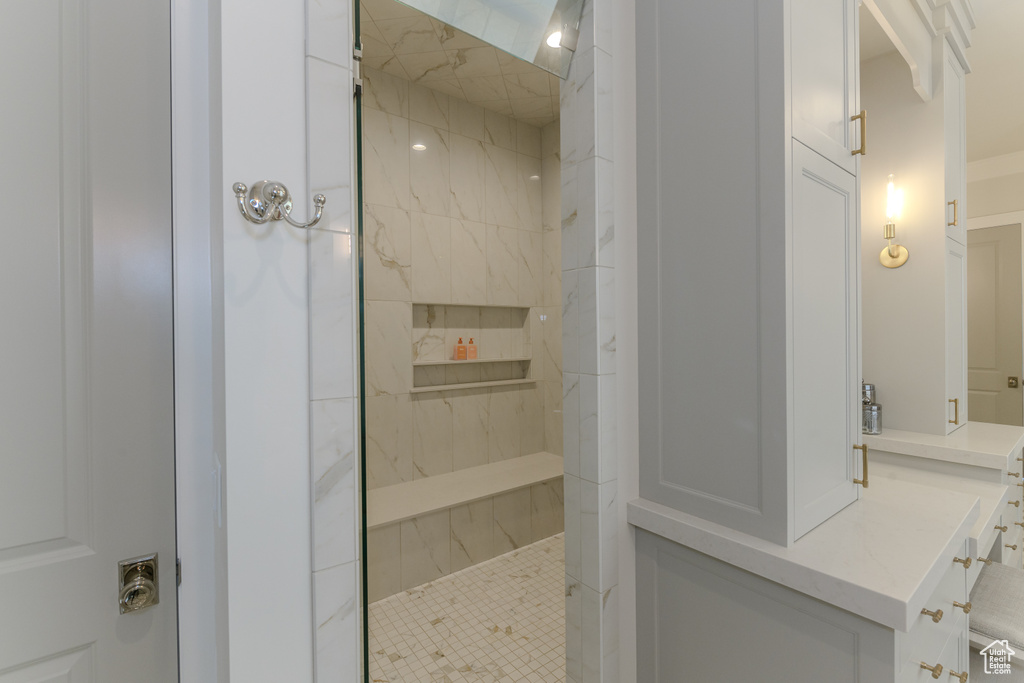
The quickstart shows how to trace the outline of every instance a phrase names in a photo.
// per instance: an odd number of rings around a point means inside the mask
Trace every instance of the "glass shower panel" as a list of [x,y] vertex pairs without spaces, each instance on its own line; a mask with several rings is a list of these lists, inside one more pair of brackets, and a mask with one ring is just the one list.
[[531,63],[562,78],[566,78],[578,35],[578,28],[584,0],[399,0],[404,4],[488,43],[514,56]]

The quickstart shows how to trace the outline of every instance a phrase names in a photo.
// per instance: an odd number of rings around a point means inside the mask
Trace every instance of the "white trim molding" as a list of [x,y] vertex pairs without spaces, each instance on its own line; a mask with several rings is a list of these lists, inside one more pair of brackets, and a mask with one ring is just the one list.
[[981,181],[1011,175],[1024,173],[1024,150],[1014,152],[967,163],[967,183]]

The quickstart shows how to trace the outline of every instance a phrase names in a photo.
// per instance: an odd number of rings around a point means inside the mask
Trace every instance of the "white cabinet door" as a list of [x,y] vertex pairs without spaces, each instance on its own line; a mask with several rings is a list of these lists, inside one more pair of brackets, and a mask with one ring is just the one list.
[[794,140],[791,258],[792,359],[791,363],[792,441],[795,474],[794,499],[795,537],[800,537],[858,498],[859,488],[852,480],[860,475],[860,460],[854,457],[853,444],[859,443],[859,263],[858,200],[856,178]]
[[853,0],[794,0],[791,4],[791,42],[790,57],[793,136],[818,153],[852,173],[857,173],[857,157],[851,153],[862,145],[859,122],[851,122],[851,116],[858,114],[856,4]]
[[958,60],[948,45],[944,43],[943,84],[945,148],[946,235],[962,244],[966,244],[966,167],[965,82],[965,75]]
[[950,433],[967,422],[968,409],[965,389],[967,384],[965,355],[966,345],[966,298],[965,293],[966,271],[966,247],[953,239],[946,237],[946,364],[947,418],[946,433]]
[[[6,192],[0,260],[0,356],[0,572],[0,682],[71,681],[78,683],[177,683],[171,254],[170,3],[127,0],[11,0],[3,3],[5,21],[0,26],[0,62],[19,67],[0,71],[0,184]],[[134,613],[118,614],[119,561],[159,553],[159,603]]]

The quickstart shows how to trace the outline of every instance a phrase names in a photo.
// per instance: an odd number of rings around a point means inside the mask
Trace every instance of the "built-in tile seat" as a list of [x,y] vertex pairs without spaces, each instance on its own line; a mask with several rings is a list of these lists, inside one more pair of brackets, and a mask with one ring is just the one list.
[[371,530],[438,511],[451,508],[555,479],[563,475],[563,457],[546,452],[532,454],[384,487],[367,491],[367,529]]

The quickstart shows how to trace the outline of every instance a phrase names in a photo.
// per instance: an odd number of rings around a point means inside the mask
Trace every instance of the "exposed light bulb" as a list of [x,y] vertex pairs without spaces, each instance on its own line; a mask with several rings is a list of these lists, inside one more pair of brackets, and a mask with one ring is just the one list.
[[553,48],[559,48],[562,35],[561,31],[556,31],[549,34],[546,40],[547,45]]
[[424,151],[426,148],[426,146],[422,144],[418,143],[412,145],[412,149],[413,149],[417,151]]
[[886,216],[891,223],[900,218],[903,206],[903,189],[897,190],[894,185],[894,174],[888,175],[887,194],[887,199]]

